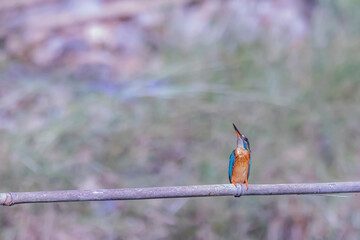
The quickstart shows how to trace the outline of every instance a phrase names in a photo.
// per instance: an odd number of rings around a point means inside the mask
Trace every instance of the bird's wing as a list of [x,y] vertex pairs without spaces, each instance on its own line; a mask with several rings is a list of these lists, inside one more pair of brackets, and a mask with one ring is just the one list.
[[231,184],[231,180],[233,169],[233,168],[235,161],[235,153],[234,155],[235,149],[231,154],[229,158],[229,180]]
[[247,179],[249,179],[250,172],[251,168],[251,156],[250,158],[248,172]]

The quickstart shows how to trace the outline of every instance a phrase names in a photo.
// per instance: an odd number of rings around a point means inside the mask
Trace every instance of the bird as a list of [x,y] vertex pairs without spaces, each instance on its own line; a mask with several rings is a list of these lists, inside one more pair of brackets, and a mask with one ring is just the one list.
[[229,179],[230,183],[234,184],[235,187],[237,187],[237,184],[245,184],[248,190],[249,187],[248,184],[248,179],[250,174],[251,162],[251,158],[250,154],[251,152],[250,147],[250,143],[248,139],[245,135],[241,134],[233,122],[233,126],[237,135],[237,146],[235,150],[233,150],[229,158]]

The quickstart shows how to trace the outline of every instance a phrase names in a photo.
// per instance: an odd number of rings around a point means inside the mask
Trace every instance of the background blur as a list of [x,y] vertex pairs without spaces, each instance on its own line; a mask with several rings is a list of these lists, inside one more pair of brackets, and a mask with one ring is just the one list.
[[[359,133],[360,109],[360,5],[359,1],[274,0],[270,1],[238,0],[221,1],[159,0],[116,1],[108,0],[1,0],[0,9],[0,191],[27,191],[215,184],[228,182],[228,158],[236,143],[232,122],[250,139],[253,159],[250,183],[290,183],[358,180],[360,169]],[[0,208],[0,239],[272,239],[357,239],[360,234],[359,196],[353,194],[346,196],[271,196],[234,198],[228,197],[184,199],[95,202],[23,205]]]

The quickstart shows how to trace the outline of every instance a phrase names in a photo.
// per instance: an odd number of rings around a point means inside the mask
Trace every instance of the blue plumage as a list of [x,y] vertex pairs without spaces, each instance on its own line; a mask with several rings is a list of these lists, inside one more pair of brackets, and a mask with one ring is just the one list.
[[234,149],[229,158],[229,180],[231,183],[232,171],[233,173],[233,168],[235,161],[235,151]]
[[[243,143],[244,150],[245,149],[249,151],[251,151],[250,148],[250,143],[247,137],[245,137]],[[248,179],[250,174],[251,166],[251,158],[250,156],[249,167],[247,178]]]

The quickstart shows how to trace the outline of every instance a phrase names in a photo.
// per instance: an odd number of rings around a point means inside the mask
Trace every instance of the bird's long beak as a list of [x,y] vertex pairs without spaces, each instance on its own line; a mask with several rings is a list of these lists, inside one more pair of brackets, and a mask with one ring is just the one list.
[[239,130],[237,128],[233,122],[233,126],[236,132],[237,136],[237,145],[238,147],[242,147],[243,145],[243,137]]

